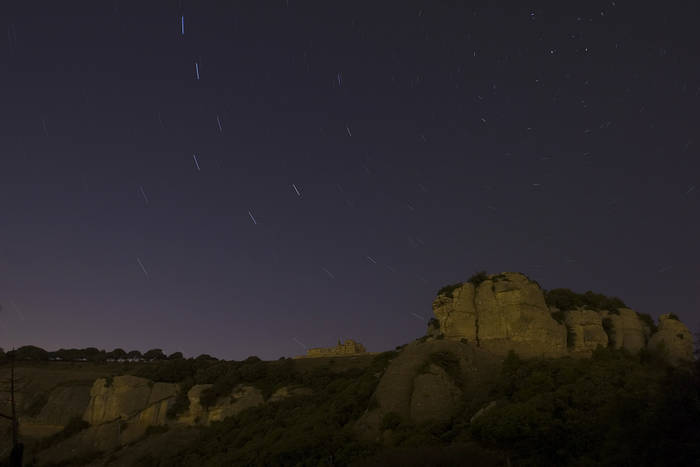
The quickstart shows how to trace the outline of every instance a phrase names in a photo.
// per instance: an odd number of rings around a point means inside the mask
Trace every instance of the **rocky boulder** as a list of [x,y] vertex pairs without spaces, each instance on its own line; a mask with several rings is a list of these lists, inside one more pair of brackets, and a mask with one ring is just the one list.
[[467,282],[449,291],[439,294],[433,303],[433,311],[440,324],[440,330],[447,339],[458,340],[464,338],[498,355],[505,355],[512,349],[523,357],[536,356],[560,356],[566,354],[566,328],[551,317],[551,313],[545,302],[544,295],[539,285],[520,273],[508,272],[497,275],[491,275],[477,285]]
[[232,392],[230,397],[218,400],[215,406],[209,408],[208,412],[207,425],[214,421],[219,421],[231,416],[235,415],[248,408],[257,406],[264,403],[264,399],[260,390],[252,386],[246,385],[238,385]]
[[471,342],[476,342],[477,333],[476,328],[477,316],[475,300],[475,288],[473,284],[466,282],[449,293],[439,294],[433,303],[433,312],[439,323],[439,330],[446,338],[458,340],[464,338]]
[[660,316],[659,320],[658,331],[651,336],[648,344],[648,348],[653,351],[661,351],[666,352],[670,362],[676,364],[682,361],[693,361],[693,336],[685,325],[674,315],[669,313]]
[[127,375],[114,377],[110,382],[105,378],[98,378],[90,391],[90,400],[82,418],[94,426],[119,419],[124,420],[141,419],[150,424],[164,424],[168,404],[173,402],[177,391],[177,385],[172,383],[154,383],[148,379]]
[[454,413],[460,402],[463,393],[451,376],[441,367],[431,362],[424,371],[413,378],[413,389],[410,400],[409,419],[419,423],[430,420],[444,421],[449,419]]
[[62,430],[69,421],[76,417],[82,417],[89,403],[91,386],[86,384],[66,385],[53,388],[49,393],[45,404],[35,417],[20,416],[20,431],[22,436],[37,438],[49,436]]
[[592,310],[573,310],[564,312],[564,318],[567,329],[569,333],[568,340],[568,346],[571,352],[578,355],[591,356],[593,352],[598,346],[607,347],[609,342],[607,334],[603,326],[603,318],[600,313]]
[[477,348],[473,345],[454,340],[442,339],[441,340],[415,341],[405,346],[390,363],[381,377],[366,413],[355,423],[354,430],[360,438],[369,441],[380,441],[387,442],[388,433],[384,437],[382,424],[384,417],[391,413],[404,420],[420,422],[432,419],[436,421],[447,420],[461,408],[463,403],[488,397],[482,393],[488,386],[487,382],[494,380],[500,369],[501,359],[493,354]]
[[239,385],[234,388],[230,396],[218,398],[214,405],[207,407],[202,406],[201,401],[201,395],[203,391],[211,387],[211,384],[194,385],[188,392],[188,397],[190,401],[190,406],[186,413],[182,415],[178,418],[177,422],[189,425],[208,425],[214,421],[220,421],[228,417],[235,415],[248,408],[260,405],[264,403],[264,399],[259,389],[249,385]]
[[628,308],[619,308],[615,313],[605,310],[600,312],[602,317],[610,320],[611,326],[611,335],[614,348],[619,349],[623,348],[632,353],[638,352],[645,347],[651,331],[639,318],[636,312]]

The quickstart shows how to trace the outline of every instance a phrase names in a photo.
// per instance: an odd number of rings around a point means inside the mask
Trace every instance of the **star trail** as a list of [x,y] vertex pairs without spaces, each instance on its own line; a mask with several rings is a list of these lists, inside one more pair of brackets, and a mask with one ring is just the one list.
[[253,354],[267,360],[303,353],[299,347],[329,346],[339,334],[363,343],[369,351],[387,350],[422,335],[437,290],[480,271],[523,271],[547,289],[562,287],[617,296],[637,311],[653,315],[674,312],[695,332],[700,330],[699,164],[700,43],[694,22],[700,12],[693,4],[648,7],[638,2],[515,3],[497,7],[461,2],[218,2],[43,2],[30,6],[15,0],[0,18],[0,94],[0,323],[0,348],[33,344],[51,351],[60,347],[136,348],[241,359]]

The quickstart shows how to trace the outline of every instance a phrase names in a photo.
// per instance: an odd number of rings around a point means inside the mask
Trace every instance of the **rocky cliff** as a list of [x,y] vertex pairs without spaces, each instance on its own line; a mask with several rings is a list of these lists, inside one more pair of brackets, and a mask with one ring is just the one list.
[[446,287],[439,292],[433,303],[433,312],[437,321],[431,324],[428,331],[430,338],[443,337],[452,340],[465,339],[479,347],[500,356],[512,350],[524,357],[544,356],[555,357],[567,355],[590,356],[597,346],[623,348],[634,353],[646,348],[653,351],[663,348],[673,362],[692,359],[692,336],[683,323],[666,315],[661,316],[658,332],[652,329],[653,324],[629,308],[613,306],[611,310],[589,309],[582,307],[561,310],[546,303],[544,292],[539,285],[523,274],[515,272],[506,272],[495,275],[485,275],[478,279]]
[[[110,451],[134,442],[145,436],[151,426],[178,428],[205,426],[238,413],[244,409],[266,403],[259,389],[249,385],[237,385],[228,397],[219,398],[212,406],[204,407],[200,399],[202,392],[211,385],[205,384],[192,386],[187,393],[190,404],[187,410],[175,418],[167,418],[167,411],[175,401],[179,389],[178,384],[155,382],[145,378],[125,375],[111,378],[97,378],[90,387],[83,384],[77,386],[65,385],[51,391],[48,401],[39,414],[33,417],[21,417],[22,436],[39,439],[62,430],[75,416],[80,417],[91,426],[73,436],[50,447],[38,456],[39,463],[61,461],[80,453],[88,453],[92,451]],[[311,394],[307,387],[280,387],[266,402],[274,402],[289,397]]]
[[670,359],[673,363],[677,363],[682,360],[688,360],[693,354],[693,337],[686,326],[673,314],[669,313],[660,316],[659,321],[658,331],[651,336],[648,343],[648,347],[653,350],[661,352],[667,352]]

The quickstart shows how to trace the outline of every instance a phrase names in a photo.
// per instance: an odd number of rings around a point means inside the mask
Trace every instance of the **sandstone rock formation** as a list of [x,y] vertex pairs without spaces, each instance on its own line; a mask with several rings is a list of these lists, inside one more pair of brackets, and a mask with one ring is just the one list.
[[566,352],[566,327],[554,320],[545,302],[543,293],[539,286],[522,274],[509,272],[497,276],[493,275],[476,286],[467,282],[453,290],[451,294],[440,294],[433,303],[433,311],[440,324],[440,329],[448,339],[465,339],[498,355],[506,355],[511,349],[523,356],[557,356]]
[[[23,435],[38,438],[50,435],[61,430],[74,416],[80,416],[92,425],[71,437],[56,444],[41,454],[42,461],[61,461],[80,453],[95,451],[110,451],[133,442],[145,435],[149,426],[177,425],[183,428],[210,424],[241,412],[247,408],[265,403],[261,392],[251,385],[237,385],[229,396],[218,399],[214,405],[207,408],[202,406],[200,399],[202,393],[210,384],[195,385],[188,391],[189,409],[175,420],[166,418],[168,409],[175,399],[179,385],[168,383],[155,383],[145,378],[126,375],[112,378],[97,378],[90,387],[84,384],[75,386],[65,385],[51,391],[48,402],[36,417],[23,419]],[[299,386],[280,387],[267,402],[276,402],[286,398],[313,394],[310,388]]]
[[569,333],[569,340],[568,345],[571,352],[583,355],[590,356],[598,346],[607,347],[609,342],[608,336],[603,327],[603,318],[600,313],[592,310],[569,310],[564,313],[566,326]]
[[[438,421],[450,419],[466,400],[477,400],[488,396],[481,393],[497,375],[500,368],[500,358],[489,352],[477,348],[473,345],[452,340],[444,340],[416,341],[408,344],[390,363],[380,380],[367,411],[353,426],[360,439],[386,442],[392,435],[382,432],[382,421],[385,416],[392,412],[404,420],[421,421],[434,420]],[[445,356],[449,357],[447,361],[451,363],[449,370],[441,366],[440,361]]]
[[239,385],[234,388],[230,396],[219,398],[213,406],[206,408],[202,406],[200,400],[202,392],[212,386],[211,384],[194,385],[188,392],[188,397],[190,401],[190,406],[186,413],[179,417],[177,422],[189,425],[208,425],[214,421],[219,421],[236,414],[250,407],[253,407],[265,403],[261,393],[257,388],[247,385]]
[[657,351],[661,350],[667,352],[669,360],[673,363],[678,363],[682,361],[692,361],[693,357],[693,337],[687,327],[672,314],[665,314],[660,316],[658,332],[652,335],[648,345],[650,350]]
[[651,331],[639,318],[636,312],[627,308],[619,308],[615,314],[605,310],[600,313],[603,318],[609,318],[612,324],[612,338],[613,346],[618,349],[623,348],[633,353],[637,352],[646,347],[647,341]]
[[672,363],[692,358],[692,336],[681,322],[664,314],[660,320],[659,331],[653,334],[651,318],[640,315],[630,308],[618,307],[622,302],[618,299],[611,299],[589,292],[580,295],[587,299],[605,298],[602,307],[611,308],[607,310],[590,309],[588,305],[562,310],[547,305],[543,291],[538,284],[520,273],[508,272],[496,275],[482,275],[467,282],[443,288],[433,302],[433,310],[437,323],[431,322],[426,337],[433,339],[441,337],[451,340],[465,339],[479,347],[501,356],[513,350],[522,357],[546,356],[555,357],[567,355],[590,356],[597,347],[612,347],[636,353],[645,348],[656,349],[661,342],[666,348]]
[[409,419],[418,422],[423,422],[431,419],[441,421],[447,420],[453,415],[455,410],[459,405],[462,391],[444,369],[431,362],[425,372],[417,375],[413,378],[413,389],[410,400]]
[[119,419],[123,420],[142,421],[147,424],[160,425],[165,424],[165,416],[169,404],[173,402],[177,392],[177,385],[170,383],[154,383],[148,379],[127,375],[114,377],[110,383],[104,377],[96,380],[90,392],[90,399],[82,419],[93,425],[98,425]]
[[83,384],[65,385],[56,387],[50,391],[46,403],[35,417],[20,416],[20,423],[21,435],[36,438],[49,436],[62,430],[69,421],[76,417],[82,417],[90,399],[90,386]]

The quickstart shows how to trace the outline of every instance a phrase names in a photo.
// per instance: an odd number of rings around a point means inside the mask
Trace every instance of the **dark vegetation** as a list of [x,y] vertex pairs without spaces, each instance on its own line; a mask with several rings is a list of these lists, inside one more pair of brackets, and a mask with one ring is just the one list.
[[633,356],[623,351],[599,348],[591,359],[577,359],[567,358],[523,361],[512,353],[504,362],[501,381],[493,393],[502,401],[499,405],[475,421],[470,430],[472,437],[485,445],[508,453],[514,465],[692,465],[700,456],[700,433],[697,429],[697,422],[700,418],[700,380],[697,361],[694,368],[676,369],[669,367],[660,359],[645,355]]
[[[164,382],[178,382],[182,388],[168,414],[172,417],[188,409],[187,391],[195,384],[213,384],[202,396],[203,405],[213,405],[219,397],[228,397],[235,386],[244,382],[260,389],[266,399],[279,387],[297,384],[312,389],[312,396],[297,396],[245,410],[239,414],[202,429],[195,443],[174,446],[171,454],[149,453],[137,461],[138,466],[265,465],[401,466],[461,465],[467,457],[472,465],[495,466],[642,466],[695,465],[700,457],[700,360],[679,368],[670,367],[662,357],[645,349],[636,355],[610,347],[598,348],[591,359],[570,358],[522,360],[512,352],[504,361],[499,379],[476,399],[465,399],[455,416],[444,422],[413,423],[392,412],[385,414],[380,425],[391,432],[391,447],[357,441],[350,427],[366,411],[379,406],[373,395],[382,373],[398,352],[385,352],[373,358],[367,367],[338,371],[330,363],[302,371],[292,358],[267,363],[254,356],[242,361],[221,361],[206,355],[186,360],[178,353],[166,358],[157,348],[143,354],[82,350],[62,355],[81,361],[89,356],[95,363],[106,363],[108,353],[117,361],[120,372]],[[548,304],[564,310],[580,306],[608,310],[626,306],[619,299],[591,293],[577,294],[565,288],[547,292]],[[458,357],[448,352],[434,352],[427,360],[443,369],[462,388]],[[42,450],[70,437],[90,426],[78,417],[57,434],[37,442]],[[53,353],[29,345],[16,350],[18,359],[46,362]],[[24,411],[39,414],[47,399],[39,393],[27,401]],[[58,465],[84,465],[101,457],[99,453],[90,452]],[[603,326],[613,344],[612,318],[603,319]],[[496,405],[470,422],[475,413],[492,400]],[[153,426],[138,443],[166,429]],[[654,329],[651,316],[639,314],[641,320]],[[563,312],[551,314],[554,319],[563,323]]]
[[178,360],[183,358],[182,354],[178,352],[166,357],[163,353],[161,349],[152,349],[142,354],[140,351],[135,350],[128,352],[121,349],[116,349],[110,352],[92,347],[80,349],[61,349],[50,352],[38,347],[32,345],[28,345],[4,353],[0,348],[0,363],[7,360],[10,355],[14,355],[17,361],[34,361],[38,362],[47,361],[88,362],[96,363],[117,362],[138,362],[151,361]]
[[463,283],[459,282],[461,283],[457,283],[449,285],[443,286],[442,288],[438,290],[437,295],[445,294],[446,295],[451,298],[453,297],[453,291],[463,285]]
[[[237,375],[251,371],[261,379],[250,378],[250,383],[262,388],[271,382],[297,383],[313,389],[314,396],[300,396],[256,407],[204,429],[199,438],[172,457],[148,460],[148,465],[333,465],[382,466],[403,465],[461,465],[455,453],[469,450],[480,465],[502,465],[523,466],[639,465],[644,466],[692,465],[700,455],[700,432],[696,429],[700,414],[700,368],[697,361],[692,367],[672,368],[663,359],[646,351],[634,356],[623,350],[598,348],[591,359],[562,358],[522,360],[512,352],[505,360],[500,377],[477,407],[467,400],[456,416],[445,422],[413,423],[392,412],[383,415],[381,427],[392,431],[393,447],[360,443],[349,428],[367,409],[377,405],[372,396],[380,374],[397,352],[387,352],[376,357],[368,367],[333,373],[329,364],[304,373],[268,361],[268,370],[242,370],[245,366],[261,364],[254,358],[228,366],[214,363],[198,375],[220,375],[225,367]],[[429,356],[429,362],[441,366],[461,387],[458,358],[448,352],[435,352]],[[490,400],[499,402],[470,424],[471,417]]]
[[35,447],[36,451],[48,448],[88,428],[90,424],[79,417],[73,417],[61,431],[51,436],[42,439],[38,441]]
[[[313,395],[292,397],[246,410],[240,414],[202,429],[195,442],[177,446],[168,454],[150,452],[135,464],[146,466],[257,465],[308,465],[363,466],[460,465],[466,452],[474,465],[529,466],[637,465],[642,466],[693,465],[700,456],[700,431],[696,430],[700,414],[700,363],[694,362],[692,367],[673,368],[648,350],[634,356],[622,350],[599,348],[590,359],[559,358],[522,360],[511,352],[504,362],[498,381],[482,391],[479,400],[467,399],[455,416],[444,422],[413,423],[392,412],[381,419],[382,427],[391,430],[392,447],[358,442],[350,428],[366,410],[378,406],[373,394],[383,370],[399,352],[386,352],[373,358],[367,367],[337,371],[328,363],[303,371],[291,358],[266,363],[255,357],[238,362],[219,361],[208,357],[143,362],[128,366],[130,373],[159,381],[214,384],[209,402],[230,393],[231,386],[243,382],[260,388],[267,398],[277,387],[297,384],[313,389]],[[431,353],[428,361],[440,367],[461,386],[458,358],[447,351]],[[58,434],[40,441],[40,448],[47,448],[85,429],[88,423],[75,418]],[[60,465],[79,465],[98,457],[90,453]],[[492,400],[498,403],[470,424],[473,415]],[[151,428],[139,442],[146,442],[151,435],[162,432],[164,428]]]
[[[258,387],[264,387],[278,380],[286,385],[297,383],[314,390],[313,396],[298,396],[246,410],[238,415],[213,424],[203,432],[196,441],[171,458],[158,460],[154,465],[276,465],[348,465],[352,459],[374,453],[379,447],[372,445],[365,445],[355,440],[350,430],[352,423],[366,411],[380,375],[397,352],[392,351],[377,355],[366,368],[354,368],[339,372],[332,371],[329,365],[304,372],[294,370],[293,360],[285,360],[281,366],[272,366],[273,362],[261,363],[270,367],[267,371],[249,369],[244,371],[258,371],[259,380],[249,376],[252,383]],[[234,375],[240,375],[245,365],[259,365],[254,361],[232,367]],[[214,372],[214,365],[208,372]]]
[[656,332],[657,332],[658,328],[654,320],[649,314],[637,312],[637,315],[640,320],[650,328],[652,334]]
[[471,283],[476,287],[483,282],[488,279],[488,275],[486,271],[484,270],[483,270],[476,273],[470,277],[470,278],[466,281]]
[[419,373],[423,373],[428,372],[430,364],[434,364],[444,370],[459,387],[463,386],[462,376],[459,363],[459,359],[451,353],[446,351],[439,352],[435,352],[429,355],[428,359],[419,371]]
[[602,320],[602,326],[608,337],[608,346],[612,348],[615,344],[615,332],[613,324],[611,318],[607,317]]
[[675,368],[668,366],[663,359],[646,351],[634,356],[623,350],[599,348],[591,359],[570,358],[521,360],[512,352],[504,362],[499,381],[491,388],[490,399],[497,401],[497,405],[470,423],[476,409],[465,404],[465,409],[446,423],[413,424],[394,413],[387,413],[382,422],[384,428],[391,429],[396,440],[393,448],[384,451],[371,461],[357,465],[462,465],[463,459],[455,458],[438,464],[439,454],[468,444],[474,452],[470,459],[480,465],[545,466],[633,466],[696,465],[700,454],[700,432],[696,429],[700,416],[700,364],[696,361],[693,367]]
[[[488,279],[488,273],[484,270],[476,273],[471,276],[466,282],[472,283],[476,288],[482,282]],[[447,285],[438,290],[437,295],[445,294],[447,296],[451,298],[453,297],[453,291],[461,286],[465,283],[463,282]],[[499,278],[505,278],[505,276],[501,274],[502,275],[496,276]]]
[[439,320],[435,318],[431,318],[428,323],[428,326],[438,330],[440,329],[440,324]]
[[547,305],[551,307],[555,307],[562,311],[570,310],[574,310],[580,307],[585,309],[602,310],[607,310],[612,314],[619,314],[618,308],[627,308],[624,302],[620,299],[616,297],[609,297],[588,291],[583,294],[576,293],[568,289],[560,288],[547,291],[545,291],[545,300]]
[[559,324],[564,324],[565,320],[564,310],[559,310],[551,313],[551,317],[556,320]]

